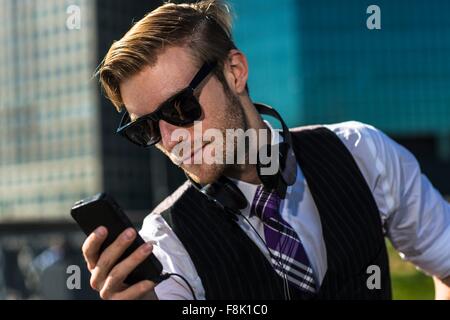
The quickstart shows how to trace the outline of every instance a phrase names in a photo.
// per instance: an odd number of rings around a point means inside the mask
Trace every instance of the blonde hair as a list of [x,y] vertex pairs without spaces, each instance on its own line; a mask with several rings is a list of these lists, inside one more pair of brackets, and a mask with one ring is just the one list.
[[214,73],[224,85],[225,80],[223,73],[223,63],[228,55],[229,51],[236,48],[232,39],[232,19],[229,6],[221,0],[205,0],[192,4],[181,4],[167,3],[150,12],[139,21],[119,40],[113,43],[97,71],[103,90],[119,112],[123,108],[123,103],[120,91],[120,83],[140,71],[146,66],[156,64],[157,56],[163,52],[166,46],[187,46],[200,66],[204,62],[218,61],[218,66]]

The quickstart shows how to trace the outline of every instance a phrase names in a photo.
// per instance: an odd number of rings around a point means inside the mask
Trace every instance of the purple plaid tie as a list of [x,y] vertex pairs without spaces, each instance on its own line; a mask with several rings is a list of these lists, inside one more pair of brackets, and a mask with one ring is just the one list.
[[302,244],[297,234],[292,228],[281,216],[279,212],[280,198],[275,192],[271,193],[263,190],[260,185],[257,190],[251,207],[250,216],[256,215],[261,219],[264,225],[264,232],[265,240],[270,252],[272,264],[276,271],[280,276],[284,277],[283,272],[291,284],[304,291],[313,292],[317,290],[314,282],[313,273],[309,260]]

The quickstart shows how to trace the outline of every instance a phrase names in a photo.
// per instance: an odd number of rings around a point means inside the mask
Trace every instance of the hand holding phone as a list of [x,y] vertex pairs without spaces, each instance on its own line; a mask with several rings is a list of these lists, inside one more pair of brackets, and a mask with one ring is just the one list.
[[151,252],[151,247],[139,235],[126,215],[111,197],[103,193],[90,198],[82,200],[76,203],[71,211],[72,216],[77,222],[88,237],[83,246],[83,252],[91,272],[91,284],[94,289],[98,290],[103,298],[109,298],[114,291],[117,298],[136,298],[147,292],[152,292],[156,282],[161,281],[162,265]]

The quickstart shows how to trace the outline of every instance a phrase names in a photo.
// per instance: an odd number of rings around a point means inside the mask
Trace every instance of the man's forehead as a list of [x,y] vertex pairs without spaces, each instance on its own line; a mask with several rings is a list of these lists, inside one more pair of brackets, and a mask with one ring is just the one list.
[[154,111],[159,105],[178,92],[186,87],[191,81],[197,67],[191,55],[186,49],[178,47],[169,48],[159,55],[155,64],[143,68],[142,71],[126,80],[121,83],[121,93],[126,108],[131,115],[132,119]]

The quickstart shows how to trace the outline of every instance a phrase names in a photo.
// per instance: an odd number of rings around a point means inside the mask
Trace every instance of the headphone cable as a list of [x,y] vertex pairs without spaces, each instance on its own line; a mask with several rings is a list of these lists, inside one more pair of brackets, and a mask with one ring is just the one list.
[[178,277],[185,282],[189,289],[192,295],[194,300],[198,300],[192,287],[187,279],[183,276],[177,273],[164,273],[158,278],[159,282],[167,279],[171,277],[171,276],[175,276]]

